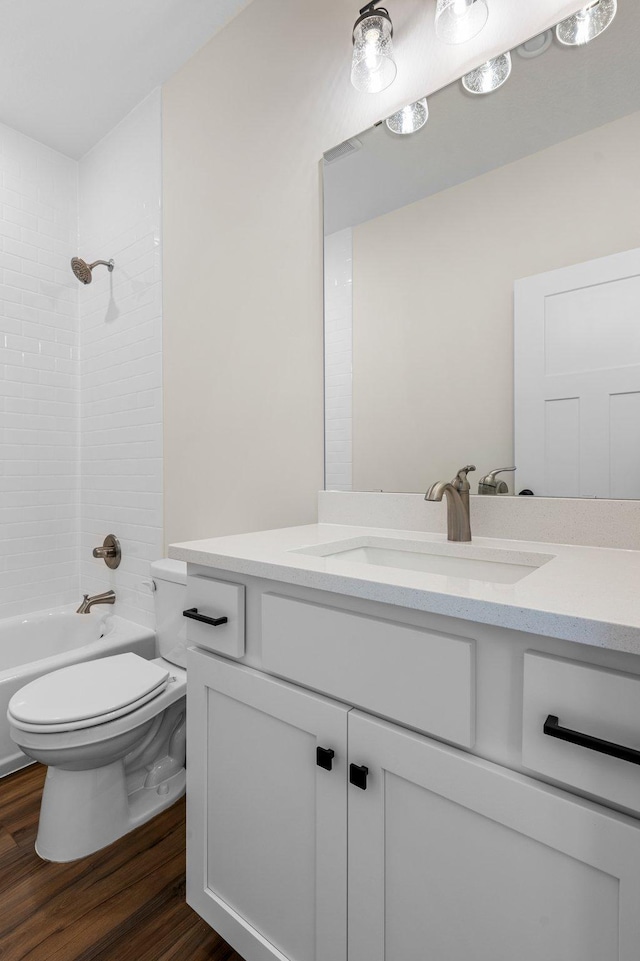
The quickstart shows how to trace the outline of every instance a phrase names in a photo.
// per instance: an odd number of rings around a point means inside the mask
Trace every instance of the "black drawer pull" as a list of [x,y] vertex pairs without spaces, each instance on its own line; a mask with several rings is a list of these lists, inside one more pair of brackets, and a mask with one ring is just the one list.
[[597,738],[580,732],[561,727],[557,716],[548,715],[543,727],[544,734],[553,737],[584,747],[597,752],[636,764],[640,764],[640,751]]
[[316,752],[316,762],[318,766],[328,771],[332,771],[332,763],[336,753],[331,749],[326,749],[319,746]]
[[367,787],[368,766],[359,766],[352,763],[351,762],[350,767],[349,779],[351,784],[365,791]]
[[194,608],[183,611],[183,616],[190,619],[216,627],[228,622],[228,618],[226,616],[218,617],[211,617],[198,613],[198,608]]

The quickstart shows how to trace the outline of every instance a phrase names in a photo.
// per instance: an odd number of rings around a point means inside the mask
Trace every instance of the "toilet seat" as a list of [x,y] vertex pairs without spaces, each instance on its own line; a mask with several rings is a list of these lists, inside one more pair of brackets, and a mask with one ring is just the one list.
[[20,690],[10,701],[8,713],[10,722],[19,729],[37,733],[58,733],[96,726],[131,713],[155,698],[166,689],[170,675],[169,670],[155,662],[148,661],[132,653],[127,653],[73,665],[36,679]]

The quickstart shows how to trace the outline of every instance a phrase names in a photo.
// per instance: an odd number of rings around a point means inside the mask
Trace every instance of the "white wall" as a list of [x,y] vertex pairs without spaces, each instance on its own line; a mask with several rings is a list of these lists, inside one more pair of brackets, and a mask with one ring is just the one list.
[[77,435],[78,421],[77,284],[69,268],[69,260],[76,250],[77,210],[76,163],[4,126],[0,126],[0,475],[0,618],[68,603],[78,596],[78,502]]
[[324,247],[325,373],[325,487],[330,490],[352,490],[352,241],[352,231],[350,227],[325,237]]
[[350,85],[351,33],[358,9],[340,0],[256,0],[198,52],[164,87],[164,337],[166,530],[169,541],[312,521],[316,514],[316,491],[322,484],[322,221],[320,161],[323,152],[406,104],[437,89],[486,59],[515,45],[579,8],[580,2],[492,0],[492,16],[477,40],[454,48],[436,41],[433,29],[434,0],[397,0],[392,11],[399,79],[383,94],[373,97],[356,92]]
[[640,207],[640,180],[637,173],[640,148],[640,113],[635,113],[353,228],[353,488],[359,490],[422,491],[434,480],[450,477],[458,465],[471,462],[478,466],[476,478],[495,468],[513,466],[513,280],[640,246],[637,212]]
[[[162,556],[162,416],[161,201],[161,96],[156,90],[83,159],[79,164],[80,254],[86,260],[114,258],[115,268],[110,275],[104,267],[95,268],[93,284],[80,289],[81,395],[81,586],[84,593],[96,593],[111,587],[117,592],[117,613],[137,622],[152,623],[152,595],[143,583],[149,579],[149,562]],[[113,572],[90,554],[109,532],[120,538],[123,555],[121,566]]]

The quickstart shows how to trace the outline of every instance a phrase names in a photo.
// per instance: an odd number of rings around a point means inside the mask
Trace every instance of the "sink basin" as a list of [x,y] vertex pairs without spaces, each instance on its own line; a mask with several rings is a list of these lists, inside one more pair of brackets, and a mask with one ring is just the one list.
[[553,559],[553,555],[514,551],[473,545],[448,543],[444,544],[379,537],[361,537],[331,544],[320,545],[296,550],[295,553],[325,558],[328,569],[346,571],[356,565],[365,565],[420,572],[485,582],[504,584],[515,583],[528,576],[544,564]]

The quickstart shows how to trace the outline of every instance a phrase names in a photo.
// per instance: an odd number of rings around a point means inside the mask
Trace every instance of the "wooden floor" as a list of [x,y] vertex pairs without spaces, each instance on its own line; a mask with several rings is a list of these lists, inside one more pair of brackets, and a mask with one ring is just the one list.
[[103,851],[67,865],[41,862],[34,850],[44,769],[38,764],[0,781],[0,961],[187,961],[239,961],[243,960],[187,906],[184,899],[185,843],[184,800]]

